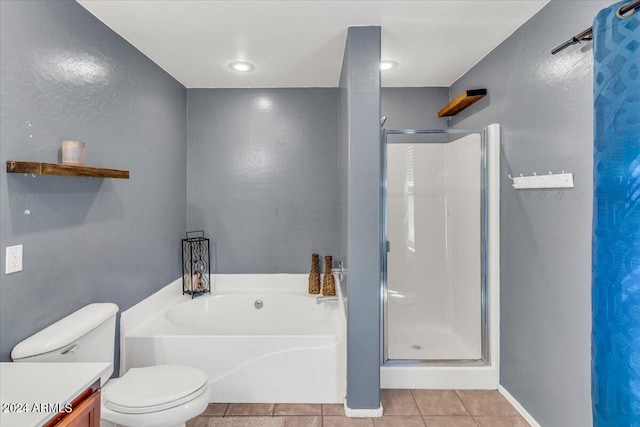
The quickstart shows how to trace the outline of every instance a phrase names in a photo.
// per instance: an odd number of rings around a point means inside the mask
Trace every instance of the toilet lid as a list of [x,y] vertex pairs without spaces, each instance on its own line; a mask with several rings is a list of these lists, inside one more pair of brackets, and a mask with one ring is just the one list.
[[117,381],[110,381],[103,389],[104,397],[106,406],[113,410],[121,412],[139,412],[144,409],[159,410],[174,406],[172,403],[187,401],[191,399],[185,399],[195,394],[199,395],[206,387],[207,375],[201,370],[185,366],[173,365],[161,365],[143,368],[133,368]]

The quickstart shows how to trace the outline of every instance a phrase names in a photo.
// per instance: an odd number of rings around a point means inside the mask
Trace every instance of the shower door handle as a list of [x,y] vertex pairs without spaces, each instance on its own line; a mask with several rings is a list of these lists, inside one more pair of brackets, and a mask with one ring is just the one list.
[[389,253],[390,251],[390,241],[387,240],[386,243],[386,252]]

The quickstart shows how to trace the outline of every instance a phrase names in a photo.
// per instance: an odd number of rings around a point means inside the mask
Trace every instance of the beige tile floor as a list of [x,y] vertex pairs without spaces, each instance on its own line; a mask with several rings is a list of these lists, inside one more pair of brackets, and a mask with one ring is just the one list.
[[365,427],[529,427],[529,425],[499,392],[480,390],[382,390],[381,398],[385,416],[378,418],[348,418],[344,416],[343,405],[307,404],[210,404],[206,411],[200,416],[187,422],[187,427]]

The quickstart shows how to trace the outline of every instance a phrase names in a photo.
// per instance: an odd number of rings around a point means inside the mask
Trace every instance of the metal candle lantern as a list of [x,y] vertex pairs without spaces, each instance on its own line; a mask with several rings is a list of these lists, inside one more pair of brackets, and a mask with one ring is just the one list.
[[183,277],[183,294],[190,294],[192,297],[206,293],[211,293],[210,278],[210,267],[211,263],[210,250],[210,243],[209,239],[204,237],[204,230],[186,232],[186,238],[182,240],[182,255]]

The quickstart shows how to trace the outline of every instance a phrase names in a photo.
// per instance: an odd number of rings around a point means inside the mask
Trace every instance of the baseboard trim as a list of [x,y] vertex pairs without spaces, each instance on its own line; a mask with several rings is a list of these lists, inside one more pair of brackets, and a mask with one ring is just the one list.
[[347,406],[346,399],[344,405],[344,412],[347,417],[357,418],[382,417],[383,413],[383,408],[381,403],[378,409],[352,409]]
[[532,427],[542,427],[526,410],[502,385],[498,385],[498,390],[505,398],[520,414]]

